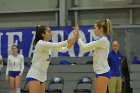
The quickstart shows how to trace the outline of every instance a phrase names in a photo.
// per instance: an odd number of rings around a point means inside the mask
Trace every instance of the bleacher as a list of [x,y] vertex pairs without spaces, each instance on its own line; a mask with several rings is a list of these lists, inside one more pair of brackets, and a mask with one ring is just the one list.
[[132,64],[131,66],[130,64],[130,85],[133,90],[133,93],[140,93],[140,65],[136,64]]
[[[73,93],[73,91],[76,87],[77,80],[84,76],[88,76],[92,78],[92,79],[94,82],[95,74],[93,71],[93,69],[92,64],[86,64],[86,62],[94,60],[91,58],[93,57],[72,57],[74,58],[66,57],[54,57],[51,59],[51,63],[48,69],[48,78],[46,84],[46,90],[48,87],[48,85],[50,81],[52,78],[57,76],[65,78],[64,79],[64,88],[63,93]],[[129,66],[130,78],[130,86],[133,90],[133,93],[139,93],[140,89],[140,65],[136,64],[132,64]],[[0,85],[1,83],[0,89],[0,93],[9,93],[9,83],[5,81],[6,65],[2,68],[0,79]],[[25,84],[26,75],[30,67],[29,66],[25,66],[24,73],[23,75],[21,88],[23,88]],[[67,65],[60,65],[59,62],[61,61],[64,60],[72,63],[76,63],[77,64]],[[25,58],[25,62],[31,63],[31,58]],[[95,89],[92,89],[92,93],[95,93],[94,90]],[[81,88],[86,88],[84,87],[86,86],[81,86]],[[6,63],[6,59],[4,59],[5,61]],[[90,86],[88,86],[85,87],[89,87]],[[56,87],[58,87],[57,85]]]
[[[73,91],[76,87],[76,84],[78,80],[79,79],[84,76],[88,76],[91,77],[94,81],[95,75],[95,73],[93,71],[92,65],[86,64],[87,61],[92,61],[92,57],[76,57],[72,58],[68,57],[61,57],[57,58],[52,58],[51,63],[51,64],[48,69],[48,79],[46,83],[46,89],[47,89],[49,81],[50,81],[50,79],[56,76],[59,76],[64,78],[64,89],[63,93],[73,93]],[[9,86],[8,82],[6,82],[4,81],[5,77],[6,67],[5,65],[2,70],[2,74],[0,78],[0,84],[2,84],[2,86],[0,86],[0,93],[9,93]],[[24,72],[22,80],[22,84],[21,88],[23,88],[24,87],[26,75],[29,69],[30,68],[25,66]],[[77,63],[77,65],[59,65],[59,62],[62,60],[68,60],[66,61]],[[25,58],[25,62],[31,62],[31,58]],[[80,86],[80,88],[85,88],[85,86]],[[94,93],[94,89],[92,89],[93,92],[91,93]],[[86,86],[87,88],[90,86]]]

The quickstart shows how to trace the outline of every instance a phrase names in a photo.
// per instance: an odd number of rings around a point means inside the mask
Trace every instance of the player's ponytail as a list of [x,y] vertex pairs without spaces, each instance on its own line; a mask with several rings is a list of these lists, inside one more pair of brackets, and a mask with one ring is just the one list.
[[112,28],[112,24],[110,20],[108,19],[105,20],[107,31],[107,33],[106,31],[107,35],[112,36],[113,33]]
[[105,35],[108,36],[112,36],[112,34],[113,34],[111,21],[108,19],[104,19],[106,20],[100,20],[96,22],[97,27],[100,29],[102,28],[104,30],[102,30]]
[[48,26],[41,25],[37,25],[36,30],[35,38],[33,43],[34,47],[39,40],[43,40],[43,38],[42,34],[45,34],[46,28]]

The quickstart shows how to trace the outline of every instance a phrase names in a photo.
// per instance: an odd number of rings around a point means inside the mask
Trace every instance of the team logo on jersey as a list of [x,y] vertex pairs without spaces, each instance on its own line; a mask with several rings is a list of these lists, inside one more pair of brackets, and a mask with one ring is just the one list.
[[119,60],[121,60],[121,57],[118,57]]

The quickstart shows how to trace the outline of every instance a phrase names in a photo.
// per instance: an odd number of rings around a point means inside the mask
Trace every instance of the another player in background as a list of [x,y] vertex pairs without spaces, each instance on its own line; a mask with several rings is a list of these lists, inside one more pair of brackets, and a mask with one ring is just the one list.
[[20,91],[21,80],[24,68],[24,56],[19,54],[18,53],[18,46],[17,45],[13,45],[12,48],[12,54],[8,56],[7,62],[6,77],[5,79],[10,81],[10,93],[16,93],[14,92],[18,93],[22,93]]

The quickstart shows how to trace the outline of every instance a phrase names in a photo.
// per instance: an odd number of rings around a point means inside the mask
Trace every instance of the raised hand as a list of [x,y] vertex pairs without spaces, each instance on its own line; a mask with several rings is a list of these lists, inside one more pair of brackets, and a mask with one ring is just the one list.
[[79,31],[79,25],[76,24],[73,28],[75,30],[73,32],[74,36],[70,39],[68,41],[68,46],[66,47],[71,48],[74,44],[79,38],[79,33],[80,29]]
[[78,40],[80,36],[79,35],[80,30],[78,29],[80,29],[78,24],[77,24],[72,28],[74,29],[73,33],[76,38],[76,42]]
[[79,30],[79,25],[78,24],[74,24],[76,25],[72,28],[77,31]]

